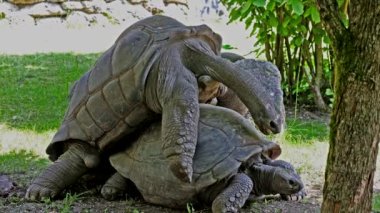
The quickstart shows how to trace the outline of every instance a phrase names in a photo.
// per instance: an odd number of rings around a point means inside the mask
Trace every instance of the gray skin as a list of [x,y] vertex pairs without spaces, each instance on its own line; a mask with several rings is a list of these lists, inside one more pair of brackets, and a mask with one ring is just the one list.
[[[283,125],[285,118],[285,108],[283,102],[283,93],[281,87],[281,76],[279,71],[277,67],[270,62],[262,61],[251,59],[245,59],[244,57],[233,53],[225,52],[221,54],[222,57],[227,59],[243,69],[251,72],[262,83],[263,87],[263,93],[260,95],[267,98],[265,99],[270,99],[273,106],[283,122],[281,122]],[[219,93],[215,101],[217,106],[221,106],[234,110],[247,118],[249,114],[249,110],[233,90],[224,88],[223,93]]]
[[193,26],[186,26],[172,18],[161,16],[153,16],[135,23],[123,32],[116,41],[114,45],[99,58],[94,67],[75,83],[71,92],[69,105],[62,124],[46,151],[53,163],[40,176],[35,179],[28,189],[26,195],[26,199],[39,200],[49,197],[54,197],[66,187],[71,184],[90,169],[96,167],[99,162],[99,155],[112,146],[123,137],[130,135],[153,120],[157,115],[162,114],[162,138],[166,143],[162,145],[163,153],[169,161],[170,169],[176,177],[183,181],[191,182],[192,172],[192,160],[196,146],[199,114],[199,95],[197,78],[207,75],[227,86],[237,94],[248,108],[252,114],[257,114],[255,122],[262,131],[276,133],[280,132],[283,123],[270,100],[260,96],[262,92],[262,85],[253,75],[219,56],[222,41],[220,36],[213,32],[207,25]]
[[215,106],[200,104],[200,116],[198,128],[198,141],[193,161],[194,165],[193,182],[189,183],[178,180],[170,171],[170,163],[160,147],[165,143],[161,138],[161,123],[157,122],[153,124],[135,141],[126,149],[111,156],[110,160],[111,164],[118,172],[110,178],[102,188],[102,195],[106,198],[111,199],[124,191],[127,186],[126,181],[127,179],[133,182],[145,200],[148,202],[173,208],[185,208],[188,202],[198,202],[212,205],[212,212],[236,212],[240,209],[251,194],[270,194],[277,193],[288,195],[296,193],[303,189],[302,181],[293,174],[295,171],[263,164],[261,155],[267,156],[271,160],[275,158],[282,152],[277,144],[265,139],[262,134],[253,127],[249,121],[233,110]]
[[[279,194],[283,200],[299,200],[304,198],[307,194],[303,186],[299,191],[295,192],[289,186],[293,185],[292,181],[297,181],[296,186],[299,182],[303,185],[301,178],[296,171],[292,165],[288,162],[281,160],[272,160],[262,155],[263,159],[263,163],[253,165],[244,172],[255,180],[259,183],[255,185],[248,200],[259,200],[266,197],[265,195],[272,195]],[[269,175],[272,178],[268,178]],[[278,189],[284,189],[280,191]]]

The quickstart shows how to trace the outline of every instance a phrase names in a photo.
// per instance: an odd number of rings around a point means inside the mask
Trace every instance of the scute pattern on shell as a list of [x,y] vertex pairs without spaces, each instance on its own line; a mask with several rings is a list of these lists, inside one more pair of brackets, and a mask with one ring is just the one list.
[[183,206],[198,193],[215,183],[238,173],[239,168],[242,164],[253,156],[258,155],[265,151],[273,149],[279,149],[278,145],[263,138],[261,134],[257,132],[251,124],[238,113],[229,109],[213,106],[200,104],[200,121],[198,127],[198,141],[194,157],[193,166],[194,170],[192,183],[183,182],[176,178],[169,170],[168,166],[169,164],[162,151],[161,147],[164,143],[161,139],[161,126],[160,122],[153,123],[130,147],[125,150],[117,153],[110,157],[110,161],[112,165],[120,174],[134,182],[146,201],[153,203],[174,207]]
[[[169,38],[188,36],[194,34],[192,27],[188,27],[172,18],[163,16],[154,16],[154,18],[147,18],[135,23],[124,31],[116,41],[114,45],[99,58],[93,68],[83,75],[74,85],[70,93],[70,102],[62,124],[47,149],[47,153],[52,156],[52,160],[57,160],[55,159],[63,153],[62,146],[57,144],[72,140],[78,140],[87,142],[102,150],[112,142],[133,131],[151,113],[144,104],[144,90],[147,77],[155,61],[158,57],[161,47],[167,43]],[[133,117],[128,117],[131,113],[135,113]]]

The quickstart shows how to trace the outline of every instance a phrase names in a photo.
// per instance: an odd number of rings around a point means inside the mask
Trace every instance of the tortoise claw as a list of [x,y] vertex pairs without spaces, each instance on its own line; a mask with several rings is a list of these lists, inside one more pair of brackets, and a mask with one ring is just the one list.
[[29,186],[25,195],[25,199],[33,201],[43,201],[43,200],[56,197],[56,196],[58,193],[56,190],[43,186],[37,184],[33,184]]
[[109,186],[103,186],[101,189],[101,193],[103,197],[107,200],[111,201],[123,196],[124,195],[124,191],[119,189],[115,187]]
[[307,194],[305,190],[303,188],[302,190],[296,193],[289,195],[281,194],[281,198],[284,200],[289,201],[297,201],[301,200],[307,196]]
[[116,200],[116,199],[124,196],[126,192],[127,186],[127,179],[125,179],[120,173],[116,173],[110,177],[103,186],[101,190],[101,193],[103,197],[107,200]]
[[192,180],[193,169],[192,168],[192,160],[190,157],[182,155],[182,156],[171,157],[169,165],[170,169],[175,176],[182,181],[190,183]]

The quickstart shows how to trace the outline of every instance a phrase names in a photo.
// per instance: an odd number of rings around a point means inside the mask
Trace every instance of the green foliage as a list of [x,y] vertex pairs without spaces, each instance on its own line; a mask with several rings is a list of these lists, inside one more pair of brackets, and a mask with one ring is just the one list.
[[237,48],[232,46],[229,44],[224,44],[222,47],[222,49],[226,50],[237,49]]
[[[221,0],[225,4],[230,12],[230,22],[237,21],[243,21],[247,30],[251,30],[251,34],[257,38],[254,48],[254,53],[258,56],[265,54],[266,59],[274,63],[279,69],[282,75],[284,87],[287,87],[285,95],[289,102],[293,102],[295,96],[299,95],[296,91],[302,87],[306,86],[307,93],[311,94],[315,92],[311,87],[318,88],[323,82],[331,80],[322,75],[318,75],[321,71],[318,61],[323,61],[324,56],[328,50],[330,40],[322,27],[320,15],[314,0],[251,0],[247,1],[237,0]],[[320,93],[328,100],[329,98],[322,92]],[[318,51],[325,51],[321,55]]]
[[98,54],[79,55],[75,54],[34,54],[36,55],[16,56],[12,56],[0,55],[0,122],[15,128],[33,130],[39,132],[58,128],[68,103],[68,92],[75,81],[94,64]]
[[303,14],[304,10],[304,6],[302,1],[300,0],[289,0],[289,2],[292,7],[294,13],[300,16],[301,15]]

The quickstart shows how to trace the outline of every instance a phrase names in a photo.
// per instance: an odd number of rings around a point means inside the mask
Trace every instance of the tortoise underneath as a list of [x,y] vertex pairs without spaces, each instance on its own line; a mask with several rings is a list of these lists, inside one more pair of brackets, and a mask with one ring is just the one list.
[[126,188],[127,179],[132,181],[147,202],[174,208],[184,208],[188,202],[208,204],[212,203],[212,212],[237,212],[244,204],[250,195],[275,194],[305,196],[302,181],[290,164],[284,161],[271,161],[281,153],[281,149],[276,143],[269,141],[251,125],[249,121],[233,110],[214,106],[200,104],[200,116],[198,128],[198,140],[194,157],[194,171],[191,183],[182,182],[170,172],[170,165],[161,148],[164,143],[161,139],[161,123],[157,122],[151,125],[131,146],[120,152],[115,154],[110,157],[111,164],[118,172],[109,179],[102,189],[103,196],[107,198],[113,198]]

